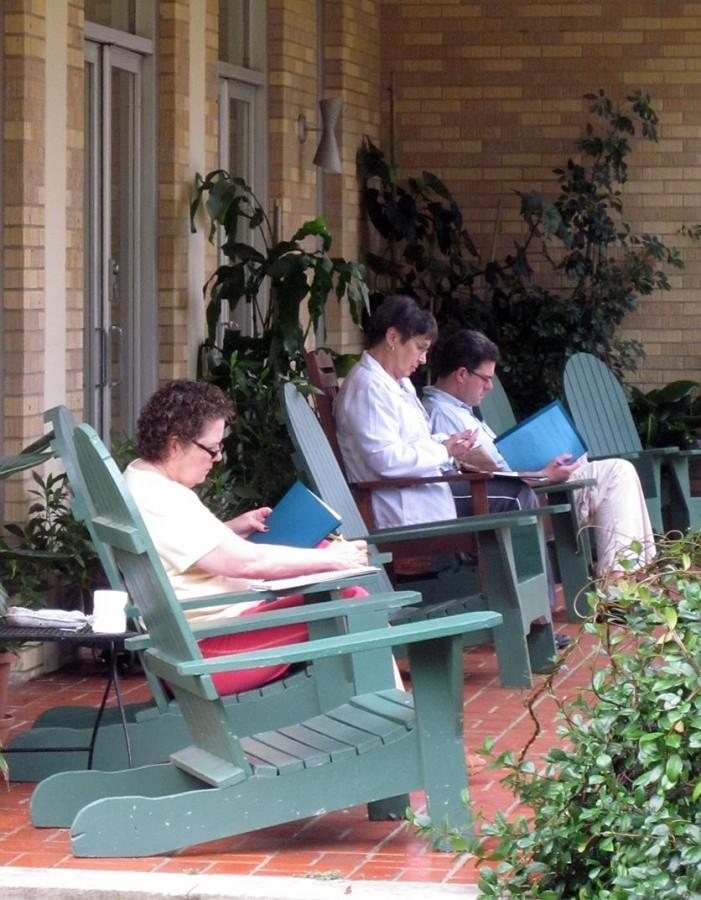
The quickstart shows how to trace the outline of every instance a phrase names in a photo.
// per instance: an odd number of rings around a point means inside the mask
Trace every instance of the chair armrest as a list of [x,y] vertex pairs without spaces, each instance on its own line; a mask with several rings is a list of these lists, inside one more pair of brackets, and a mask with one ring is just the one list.
[[[291,588],[280,588],[260,590],[256,589],[228,594],[218,594],[188,599],[179,602],[184,610],[194,610],[214,606],[218,606],[273,599],[293,593],[297,594],[310,595],[355,585],[360,581],[377,574],[373,572],[368,572],[334,580],[330,578],[326,578],[318,583],[311,582],[308,584]],[[384,560],[373,560],[372,564],[379,566]]]
[[376,530],[369,533],[367,537],[368,542],[380,544],[408,541],[419,541],[431,538],[437,538],[499,529],[534,525],[539,517],[567,512],[570,508],[568,503],[526,510],[491,514],[486,516],[473,516]]
[[[343,617],[349,620],[348,625],[349,631],[353,631],[352,619],[357,616],[364,618],[373,613],[385,613],[402,606],[417,604],[422,597],[415,591],[399,591],[373,595],[363,598],[331,601],[241,616],[233,616],[227,619],[219,619],[215,622],[191,623],[192,632],[197,640],[224,634],[243,633],[260,629]],[[143,650],[152,645],[151,635],[145,634],[125,640],[125,646],[131,651]]]
[[213,674],[219,672],[263,667],[274,664],[301,662],[431,640],[496,627],[502,623],[502,614],[488,611],[452,615],[352,634],[329,637],[291,645],[216,658],[179,662],[156,649],[149,649],[146,654],[150,668],[159,676],[167,679],[172,674],[179,676]]
[[594,486],[597,482],[595,478],[588,478],[584,479],[579,479],[575,481],[570,481],[546,484],[533,488],[534,492],[539,495],[547,495],[553,493],[570,493],[576,490],[586,487]]
[[415,476],[399,477],[390,477],[375,481],[349,482],[349,487],[360,492],[372,491],[390,488],[412,487],[428,484],[451,482],[477,482],[489,480],[492,476],[488,473],[475,473],[447,472],[440,475],[420,477]]
[[652,457],[666,457],[673,456],[681,452],[679,448],[671,447],[666,447],[662,448],[651,448],[625,453],[618,453],[595,456],[589,456],[589,461],[594,461],[619,458],[633,462]]
[[701,449],[697,448],[688,448],[686,449],[679,449],[678,456],[682,458],[690,458],[694,457],[701,456]]

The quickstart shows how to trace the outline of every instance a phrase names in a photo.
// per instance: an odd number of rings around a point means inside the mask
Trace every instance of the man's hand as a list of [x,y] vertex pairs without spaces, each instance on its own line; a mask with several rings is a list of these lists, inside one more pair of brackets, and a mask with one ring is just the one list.
[[550,481],[554,483],[558,483],[566,481],[580,466],[580,461],[577,459],[573,460],[570,454],[564,454],[556,457],[547,464],[542,470],[542,475],[546,477]]
[[468,430],[449,435],[451,436],[443,443],[450,456],[459,461],[467,458],[469,452],[476,442],[477,435],[476,431]]

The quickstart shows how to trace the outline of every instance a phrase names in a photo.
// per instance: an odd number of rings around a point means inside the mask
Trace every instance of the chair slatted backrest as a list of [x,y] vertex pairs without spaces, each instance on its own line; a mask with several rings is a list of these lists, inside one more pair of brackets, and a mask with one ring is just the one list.
[[612,456],[629,453],[638,453],[643,449],[622,385],[616,377],[602,361],[589,353],[575,353],[567,362],[564,374],[564,388],[566,401],[576,425],[587,445],[591,457]]
[[310,383],[321,392],[313,395],[314,403],[323,431],[333,451],[341,471],[345,475],[345,468],[337,438],[333,407],[334,401],[339,390],[339,383],[333,359],[330,353],[324,350],[305,351],[305,360]]
[[[289,431],[300,465],[313,490],[342,517],[341,531],[345,538],[366,538],[368,530],[342,471],[320,424],[319,420],[304,396],[292,383],[286,383],[283,388],[283,408]],[[387,591],[393,588],[383,569],[378,575],[378,584],[373,590]]]
[[486,394],[479,407],[479,411],[485,423],[498,435],[502,434],[517,424],[510,401],[498,376],[494,375],[492,379],[492,390]]
[[111,588],[117,590],[123,589],[122,580],[112,553],[107,545],[95,540],[94,528],[91,516],[93,511],[82,474],[77,463],[73,441],[73,435],[76,424],[72,413],[64,406],[58,406],[46,411],[43,420],[52,426],[54,434],[52,446],[64,467],[72,493],[71,511],[75,519],[85,525],[92,540],[99,559]]
[[[131,599],[137,606],[145,622],[155,651],[149,650],[146,654],[163,654],[172,662],[185,662],[203,658],[139,513],[119,469],[95,431],[89,425],[79,425],[74,432],[78,463],[95,513],[91,517],[97,541],[103,541],[110,548]],[[200,749],[212,754],[234,769],[250,771],[239,743],[231,734],[226,726],[227,714],[209,675],[170,677],[171,686],[188,725],[193,741]]]

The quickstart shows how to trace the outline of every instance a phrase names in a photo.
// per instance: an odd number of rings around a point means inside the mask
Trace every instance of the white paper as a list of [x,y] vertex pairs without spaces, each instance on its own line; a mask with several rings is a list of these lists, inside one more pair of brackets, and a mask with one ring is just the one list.
[[332,571],[285,578],[253,582],[249,586],[251,590],[285,590],[333,581],[338,581],[350,578],[378,572],[379,568],[375,566],[359,566],[342,570]]

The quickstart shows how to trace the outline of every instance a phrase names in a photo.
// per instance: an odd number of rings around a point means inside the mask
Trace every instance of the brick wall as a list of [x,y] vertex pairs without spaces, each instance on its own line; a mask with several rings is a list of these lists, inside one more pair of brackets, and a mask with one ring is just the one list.
[[[349,259],[360,259],[366,242],[356,171],[356,153],[365,134],[375,142],[379,140],[380,118],[380,44],[378,0],[347,0],[341,4],[327,0],[324,5],[324,79],[326,96],[343,96],[344,104],[338,135],[343,168],[342,174],[324,174],[324,206],[325,216],[334,239],[332,251]],[[349,351],[359,349],[361,337],[357,328],[332,297],[327,307],[326,338],[328,345]]]
[[[5,0],[1,10],[4,15],[3,106],[4,113],[3,150],[3,336],[4,395],[3,402],[5,452],[15,452],[42,432],[44,320],[44,249],[45,239],[43,193],[44,181],[45,29],[43,6],[31,0]],[[24,511],[21,479],[13,479],[7,483],[5,510],[8,518],[20,517]]]
[[84,391],[83,321],[84,313],[84,208],[85,124],[84,103],[72,102],[72,98],[82,97],[84,92],[84,17],[82,0],[70,0],[68,7],[67,135],[66,263],[66,405],[80,417],[83,411]]
[[[682,224],[701,222],[701,4],[676,0],[620,0],[604,2],[497,0],[444,0],[433,4],[420,0],[384,0],[381,4],[383,88],[394,72],[397,90],[397,159],[401,175],[415,174],[426,168],[442,177],[460,201],[468,228],[483,252],[489,252],[498,206],[501,210],[498,251],[505,252],[520,229],[514,188],[557,194],[552,168],[566,161],[583,126],[587,107],[582,94],[602,87],[616,100],[637,87],[649,92],[661,120],[661,139],[657,145],[635,142],[628,185],[623,189],[626,215],[639,231],[650,231],[683,248],[687,269],[672,278],[673,291],[643,299],[638,312],[627,320],[626,333],[642,340],[648,353],[637,379],[647,387],[684,376],[701,378],[701,325],[695,305],[701,274],[701,247],[676,234]],[[388,141],[386,95],[383,91],[383,145]]]
[[297,116],[303,112],[310,124],[315,124],[318,117],[317,98],[317,17],[316,0],[268,0],[268,49],[269,173],[269,206],[272,211],[275,201],[280,204],[282,235],[288,237],[306,220],[316,215],[316,169],[311,163],[315,150],[314,132],[303,145],[297,139]]
[[189,376],[187,328],[188,320],[188,228],[186,186],[191,180],[188,157],[189,135],[189,3],[185,0],[164,0],[158,4],[158,90],[159,106],[157,166],[159,179],[158,192],[158,211],[157,278],[159,305],[159,379],[164,380]]

